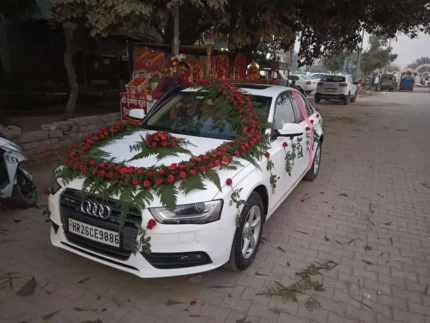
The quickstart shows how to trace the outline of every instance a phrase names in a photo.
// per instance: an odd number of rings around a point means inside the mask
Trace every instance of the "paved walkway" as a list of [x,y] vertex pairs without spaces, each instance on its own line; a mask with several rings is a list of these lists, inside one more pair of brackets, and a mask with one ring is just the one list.
[[[313,183],[301,183],[264,227],[264,241],[254,265],[245,272],[235,273],[221,269],[193,277],[145,280],[101,265],[52,247],[49,241],[49,225],[39,210],[7,210],[0,213],[0,322],[186,322],[378,322],[399,322],[430,323],[430,143],[430,93],[387,93],[376,97],[359,98],[358,102],[347,106],[325,103],[318,105],[325,118],[326,134],[322,167],[319,178]],[[305,295],[297,295],[297,302],[285,302],[274,296],[256,295],[264,292],[277,281],[290,287],[309,264],[329,260],[338,264],[333,270],[320,270],[321,276],[310,276],[313,281],[321,281],[324,291],[307,290]],[[41,192],[50,180],[50,170],[41,170],[35,173]],[[16,279],[6,280],[8,276]]]

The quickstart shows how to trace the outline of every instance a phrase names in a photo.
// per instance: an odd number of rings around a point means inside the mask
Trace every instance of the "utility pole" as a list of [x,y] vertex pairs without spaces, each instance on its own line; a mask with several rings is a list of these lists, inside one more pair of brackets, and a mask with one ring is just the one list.
[[[387,68],[389,64],[389,61],[388,61],[385,66],[385,73],[384,71],[385,75],[387,72]],[[391,39],[389,39],[389,43],[388,48],[391,48]]]
[[364,35],[365,31],[363,27],[362,35],[362,39],[361,46],[358,57],[356,69],[356,82],[359,78],[360,75],[361,77],[361,71],[360,67],[361,61],[361,57],[363,49],[364,41]]
[[179,1],[175,4],[174,17],[174,33],[172,50],[172,54],[175,55],[179,55],[179,46],[180,42],[179,37]]

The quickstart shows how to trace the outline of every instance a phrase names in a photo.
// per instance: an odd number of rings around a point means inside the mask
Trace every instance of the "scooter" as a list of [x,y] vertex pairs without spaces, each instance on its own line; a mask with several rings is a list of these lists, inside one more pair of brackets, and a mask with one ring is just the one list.
[[37,204],[37,193],[36,188],[33,182],[31,174],[22,168],[21,164],[27,160],[19,146],[10,141],[0,132],[0,205],[2,200],[9,199],[13,199],[20,208],[30,208]]

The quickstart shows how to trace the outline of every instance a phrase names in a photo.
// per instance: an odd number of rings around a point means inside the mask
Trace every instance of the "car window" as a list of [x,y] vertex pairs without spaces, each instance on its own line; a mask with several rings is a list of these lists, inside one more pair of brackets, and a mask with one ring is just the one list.
[[313,108],[310,104],[308,100],[304,99],[305,105],[306,103],[306,108],[308,116],[310,116],[315,112]]
[[326,75],[321,78],[322,83],[323,82],[332,82],[334,83],[345,82],[346,78],[343,76]]
[[276,101],[275,110],[274,120],[273,125],[274,123],[274,129],[281,130],[285,123],[296,123],[296,119],[294,111],[294,107],[291,100],[290,96],[288,92],[283,92],[285,93],[280,94]]
[[296,118],[296,123],[300,123],[300,122],[304,121],[307,116],[304,115],[300,108],[300,106],[302,106],[306,108],[306,105],[304,100],[300,92],[297,91],[296,93],[297,94],[293,96],[293,105],[294,111]]
[[[182,92],[160,106],[143,121],[142,127],[149,130],[162,131],[187,135],[230,140],[236,138],[237,134],[237,129],[235,126],[235,120],[231,120],[221,113],[218,106],[219,102],[210,98],[207,92]],[[258,114],[266,119],[272,102],[271,97],[257,96],[251,96]]]
[[295,81],[299,80],[299,77],[295,75],[290,75],[289,78],[289,80]]

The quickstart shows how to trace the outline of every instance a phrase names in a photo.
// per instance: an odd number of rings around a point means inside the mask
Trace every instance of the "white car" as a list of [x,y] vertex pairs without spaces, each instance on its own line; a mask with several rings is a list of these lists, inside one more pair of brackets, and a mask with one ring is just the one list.
[[[157,196],[139,213],[134,207],[129,208],[124,228],[120,231],[119,220],[122,205],[127,201],[119,197],[121,193],[101,199],[91,194],[82,194],[85,178],[77,177],[65,183],[61,178],[53,177],[48,200],[51,224],[50,237],[53,245],[97,262],[146,278],[186,275],[208,271],[224,265],[233,270],[243,270],[250,266],[257,253],[265,223],[302,179],[314,180],[319,172],[323,139],[322,118],[301,93],[295,89],[272,85],[238,84],[241,90],[258,102],[258,109],[273,126],[263,131],[268,138],[266,152],[254,163],[234,157],[241,163],[231,167],[213,168],[219,176],[219,188],[204,174],[203,188],[186,191],[181,191],[181,182],[176,182],[177,200],[172,209],[164,208],[165,202]],[[179,166],[191,157],[186,152],[159,158],[152,155],[132,160],[135,153],[130,147],[159,130],[187,143],[186,148],[195,156],[200,156],[224,144],[233,144],[238,135],[235,129],[212,99],[207,98],[208,92],[197,89],[187,89],[152,110],[135,130],[114,141],[98,147],[113,164],[125,161],[126,170],[138,171],[154,167]],[[139,234],[136,224],[148,229],[151,246],[150,253],[132,251]],[[189,114],[173,117],[178,106],[192,107],[196,114]]]
[[306,94],[310,94],[314,91],[315,91],[317,86],[318,80],[314,80],[309,76],[304,75],[300,74],[290,74],[289,79],[291,81],[295,81],[296,86],[297,86],[301,87]]
[[315,95],[315,102],[320,103],[321,99],[332,100],[341,100],[346,106],[350,102],[355,102],[357,98],[358,94],[358,89],[357,84],[359,83],[354,83],[350,75],[324,75],[318,83]]
[[312,73],[311,75],[311,79],[319,81],[324,75],[327,75],[327,73]]

